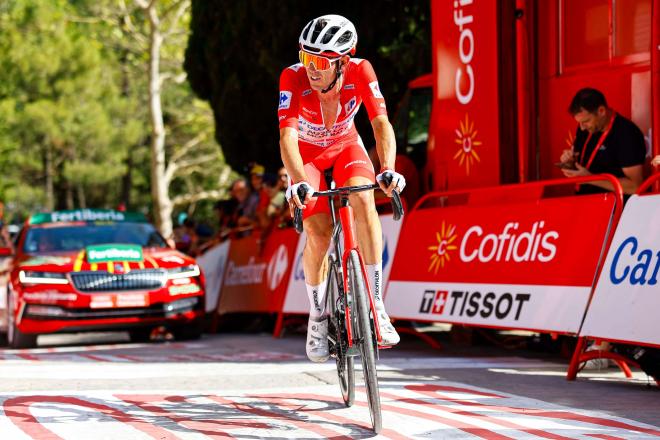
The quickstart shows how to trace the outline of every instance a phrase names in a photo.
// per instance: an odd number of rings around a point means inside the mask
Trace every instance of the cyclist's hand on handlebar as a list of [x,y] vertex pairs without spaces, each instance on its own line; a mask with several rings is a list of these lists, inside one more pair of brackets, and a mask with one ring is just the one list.
[[[392,197],[392,192],[396,189],[399,194],[405,188],[406,182],[404,176],[397,172],[389,169],[383,169],[381,173],[376,176],[376,179],[381,189],[385,192],[388,197]],[[391,176],[391,180],[390,180],[385,178],[386,173]],[[387,183],[388,180],[390,183],[388,187]]]
[[[302,181],[295,184],[290,185],[287,189],[286,194],[286,198],[288,202],[291,209],[296,208],[305,209],[304,205],[310,201],[314,192],[314,189],[308,182]],[[305,195],[302,201],[300,197],[301,193]]]

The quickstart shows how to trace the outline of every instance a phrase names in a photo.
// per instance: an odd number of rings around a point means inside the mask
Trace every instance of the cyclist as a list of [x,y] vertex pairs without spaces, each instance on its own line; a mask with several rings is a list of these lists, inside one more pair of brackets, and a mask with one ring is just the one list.
[[[332,226],[328,203],[311,197],[312,191],[327,189],[323,174],[326,169],[333,168],[333,177],[337,186],[369,185],[378,180],[382,190],[391,197],[394,190],[402,191],[405,186],[405,178],[394,170],[396,150],[394,133],[387,116],[385,102],[372,66],[367,60],[351,57],[356,51],[357,35],[354,25],[347,19],[338,15],[325,15],[309,21],[299,36],[299,63],[284,69],[281,75],[278,114],[279,119],[281,156],[291,181],[286,193],[290,209],[303,208],[303,225],[308,239],[302,256],[307,291],[310,303],[306,350],[309,360],[322,363],[329,358],[327,337],[328,323],[324,308],[327,279],[327,252],[331,238]],[[357,235],[372,289],[382,338],[384,345],[396,345],[400,339],[385,310],[381,294],[382,284],[382,236],[380,220],[375,208],[373,191],[351,194],[350,203],[354,211]],[[353,124],[354,117],[363,101],[371,122],[382,169],[377,176],[362,142]],[[382,176],[386,170],[394,176],[391,185],[385,186]],[[307,195],[302,202],[296,193],[300,187],[306,187]]]

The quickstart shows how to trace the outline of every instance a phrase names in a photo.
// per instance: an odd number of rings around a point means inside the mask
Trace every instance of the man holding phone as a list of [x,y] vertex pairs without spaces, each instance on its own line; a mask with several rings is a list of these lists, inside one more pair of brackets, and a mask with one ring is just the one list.
[[[643,167],[646,156],[646,147],[642,131],[631,121],[609,107],[603,94],[598,90],[591,88],[582,88],[574,97],[568,110],[578,124],[573,148],[563,151],[558,164],[565,176],[570,177],[607,173],[615,176],[620,182],[625,194],[634,194],[643,181]],[[585,185],[580,185],[579,194],[590,194],[614,190],[612,184],[606,181],[598,181]]]

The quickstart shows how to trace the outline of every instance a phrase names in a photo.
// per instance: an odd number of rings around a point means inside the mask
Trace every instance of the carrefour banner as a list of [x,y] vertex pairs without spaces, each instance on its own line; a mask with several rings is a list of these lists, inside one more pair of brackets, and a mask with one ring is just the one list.
[[658,312],[660,308],[660,194],[649,196],[633,196],[628,200],[611,245],[582,329],[581,335],[613,340],[660,346],[660,333],[658,325]]
[[[309,311],[309,303],[306,292],[302,259],[302,254],[306,240],[304,232],[301,236],[296,253],[294,268],[291,273],[288,288],[282,312],[288,314],[307,314]],[[382,256],[383,270],[383,285],[386,285],[391,270],[394,253],[397,246],[401,226],[401,222],[393,221],[391,214],[380,216],[383,235],[383,252]]]
[[202,270],[205,276],[205,312],[211,312],[217,308],[219,296],[221,288],[230,245],[230,241],[228,240],[213,247],[197,258],[196,260],[199,266]]
[[231,241],[218,304],[218,314],[237,312],[278,312],[281,305],[283,297],[287,290],[287,283],[289,279],[293,261],[294,253],[297,247],[299,237],[295,230],[291,228],[273,231],[263,242],[259,234]]
[[420,209],[411,212],[402,230],[385,299],[390,316],[404,319],[458,323],[495,327],[571,333],[577,333],[587,305],[611,221],[615,199],[610,195],[600,195],[548,199],[517,203]]

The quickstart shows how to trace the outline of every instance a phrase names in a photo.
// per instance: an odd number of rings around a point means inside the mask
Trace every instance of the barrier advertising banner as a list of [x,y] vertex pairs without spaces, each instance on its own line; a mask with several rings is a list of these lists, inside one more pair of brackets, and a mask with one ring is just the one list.
[[215,246],[208,250],[202,255],[196,258],[197,262],[205,276],[206,285],[205,286],[205,312],[211,312],[216,309],[218,302],[219,294],[222,287],[222,281],[225,269],[230,243],[228,240]]
[[293,228],[287,229],[275,230],[270,234],[261,248],[259,241],[259,234],[231,241],[218,309],[218,314],[237,312],[278,312],[282,301],[282,296],[287,292],[287,281],[290,276],[294,255],[298,242],[298,235]]
[[620,341],[660,346],[660,334],[657,317],[660,306],[660,194],[647,196],[632,196],[627,202],[612,242],[582,329],[579,335]]
[[[307,314],[309,311],[309,303],[306,292],[302,260],[302,254],[306,239],[305,234],[303,233],[296,249],[296,256],[294,266],[290,276],[289,285],[283,309],[283,313],[290,314]],[[392,262],[397,245],[401,226],[401,222],[394,221],[391,214],[380,216],[383,234],[383,253],[382,257],[383,265],[383,285],[386,285],[392,266]]]
[[500,183],[500,100],[498,83],[500,72],[498,59],[500,35],[498,25],[500,10],[496,1],[448,1],[434,0],[432,4],[432,24],[434,63],[433,67],[434,93],[429,138],[429,145],[436,145],[430,152],[433,158],[429,163],[435,170],[435,175],[443,177],[434,182],[436,188],[466,188],[496,185]]
[[571,333],[577,333],[591,292],[597,268],[607,236],[614,206],[614,197],[599,195],[544,199],[527,202],[479,206],[459,206],[413,210],[406,221],[399,242],[385,299],[390,317],[405,319],[470,324],[483,326]]

